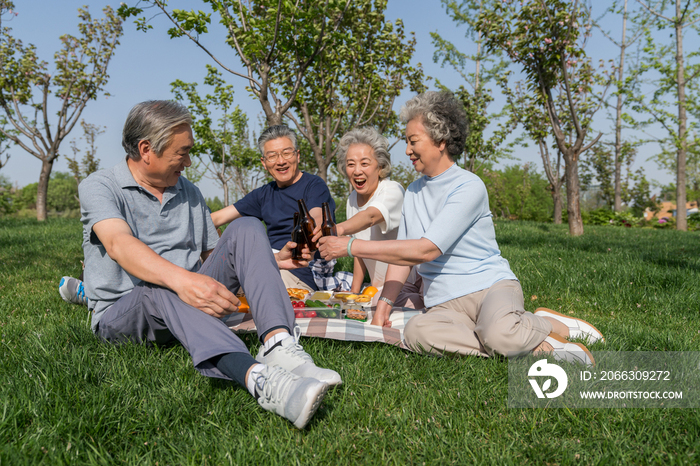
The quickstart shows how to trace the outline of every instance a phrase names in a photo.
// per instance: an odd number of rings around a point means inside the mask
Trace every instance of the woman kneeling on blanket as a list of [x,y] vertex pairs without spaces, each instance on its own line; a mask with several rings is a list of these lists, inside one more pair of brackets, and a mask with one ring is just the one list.
[[532,352],[552,352],[555,358],[589,365],[594,363],[592,355],[583,344],[569,342],[566,338],[584,338],[593,343],[603,335],[589,323],[542,308],[534,314],[525,311],[521,286],[498,248],[485,185],[478,176],[459,167],[455,162],[465,146],[467,119],[461,104],[449,93],[427,92],[413,98],[402,108],[400,116],[406,127],[407,153],[416,171],[424,175],[410,185],[406,191],[397,240],[370,241],[344,237],[324,237],[319,240],[319,249],[324,260],[348,256],[385,262],[389,264],[383,289],[372,321],[373,325],[390,326],[389,316],[396,299],[413,266],[422,278],[427,312],[411,318],[404,331],[405,342],[413,351],[437,354],[450,353],[486,356],[496,355],[517,356]]

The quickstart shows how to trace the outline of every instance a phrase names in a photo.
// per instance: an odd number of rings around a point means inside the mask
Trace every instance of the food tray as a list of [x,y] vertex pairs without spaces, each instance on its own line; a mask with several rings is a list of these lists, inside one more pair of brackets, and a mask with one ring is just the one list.
[[344,319],[344,314],[343,309],[339,308],[317,307],[305,308],[301,308],[295,309],[295,318],[315,318],[338,319]]

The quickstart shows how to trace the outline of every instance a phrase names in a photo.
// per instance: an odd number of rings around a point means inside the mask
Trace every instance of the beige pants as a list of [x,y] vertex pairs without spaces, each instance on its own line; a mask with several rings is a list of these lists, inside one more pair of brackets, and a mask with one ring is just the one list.
[[517,356],[530,352],[544,340],[552,330],[551,322],[524,310],[522,289],[519,282],[514,280],[501,280],[489,288],[454,299],[428,309],[426,313],[411,318],[405,327],[404,334],[405,343],[414,351],[436,354],[453,353],[468,355],[490,356],[497,354],[508,356]]
[[298,288],[305,289],[309,291],[313,291],[308,285],[293,274],[287,270],[279,270],[283,281],[286,288]]

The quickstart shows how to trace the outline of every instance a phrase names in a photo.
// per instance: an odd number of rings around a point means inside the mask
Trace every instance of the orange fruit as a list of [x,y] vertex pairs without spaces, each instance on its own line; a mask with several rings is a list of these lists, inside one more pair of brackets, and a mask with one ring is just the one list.
[[238,307],[238,312],[246,313],[250,312],[250,308],[246,298],[245,296],[239,296],[240,304]]
[[367,286],[362,292],[363,295],[366,295],[372,297],[379,291],[376,287],[372,286]]

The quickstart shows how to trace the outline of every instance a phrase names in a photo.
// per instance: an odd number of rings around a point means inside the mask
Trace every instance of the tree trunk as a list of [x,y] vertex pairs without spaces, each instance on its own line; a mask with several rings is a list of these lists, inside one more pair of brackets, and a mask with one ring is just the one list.
[[327,182],[327,173],[328,167],[330,164],[326,162],[324,158],[320,156],[320,162],[318,157],[317,159],[317,163],[318,167],[317,175],[325,182]]
[[529,163],[526,163],[523,168],[523,182],[522,189],[523,193],[521,201],[520,212],[520,219],[524,218],[524,207],[530,190],[529,187],[529,181],[528,177],[529,167]]
[[47,195],[50,177],[53,165],[53,158],[50,161],[42,160],[42,166],[38,183],[36,208],[37,212],[37,221],[45,221],[47,217]]
[[615,166],[614,177],[614,203],[613,208],[616,213],[622,211],[621,188],[621,179],[622,147],[621,134],[622,118],[621,118],[623,102],[622,93],[620,91],[624,75],[624,61],[626,46],[625,40],[627,15],[627,0],[625,0],[624,7],[622,33],[622,39],[620,47],[620,60],[618,74],[618,93],[616,106],[615,141],[615,158],[614,162]]
[[224,201],[224,207],[230,206],[229,205],[229,190],[228,183],[224,181],[222,184],[223,189]]
[[283,124],[282,117],[282,116],[277,113],[271,113],[266,116],[268,127],[272,126],[281,125]]
[[553,205],[553,224],[562,224],[562,208],[561,189],[561,185],[553,186],[552,195],[554,207]]
[[[316,164],[317,168],[317,175],[325,182],[327,182],[327,169],[330,164],[329,162],[326,162],[326,158],[324,156],[324,147],[325,145],[322,136],[319,136],[319,143],[314,142],[311,146]],[[319,129],[319,134],[323,134],[323,128]],[[310,130],[308,134],[313,134]]]
[[571,236],[579,236],[584,233],[580,207],[580,186],[578,172],[578,157],[568,156],[565,160],[567,207],[569,230]]
[[686,152],[687,148],[686,131],[686,118],[685,85],[682,32],[683,34],[682,25],[680,22],[681,14],[681,9],[680,0],[676,0],[676,23],[675,27],[677,48],[676,56],[677,70],[678,110],[678,118],[679,122],[678,133],[678,138],[680,145],[677,149],[677,196],[676,228],[683,231],[687,231],[686,192]]

